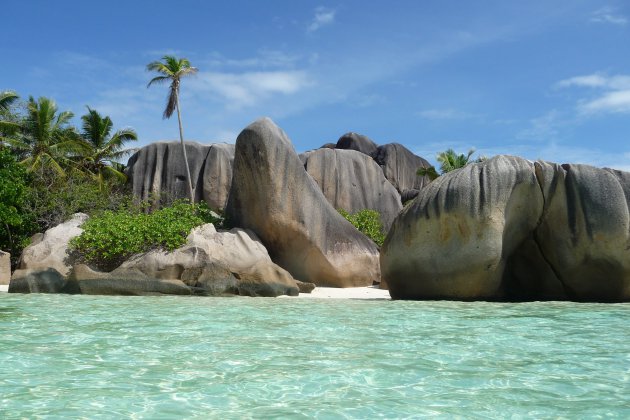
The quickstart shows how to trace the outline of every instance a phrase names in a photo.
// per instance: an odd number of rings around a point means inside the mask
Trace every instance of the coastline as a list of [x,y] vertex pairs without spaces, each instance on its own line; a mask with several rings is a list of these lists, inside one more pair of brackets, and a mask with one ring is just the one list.
[[[370,286],[368,287],[340,288],[322,287],[316,287],[310,294],[306,293],[300,293],[298,297],[285,296],[287,295],[278,296],[281,298],[302,298],[311,299],[315,298],[324,299],[350,299],[373,300],[391,300],[388,290],[381,289],[376,286]],[[7,293],[9,285],[0,285],[0,293]]]

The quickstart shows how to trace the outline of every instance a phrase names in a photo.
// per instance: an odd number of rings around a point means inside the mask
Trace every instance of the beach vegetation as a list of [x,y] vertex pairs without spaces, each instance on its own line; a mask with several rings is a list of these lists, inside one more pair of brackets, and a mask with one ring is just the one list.
[[104,270],[110,270],[116,267],[132,255],[156,249],[171,251],[185,244],[187,236],[194,227],[207,223],[220,224],[220,219],[210,210],[205,202],[193,207],[185,200],[178,200],[171,205],[150,213],[145,213],[141,207],[116,211],[105,211],[89,219],[82,225],[83,233],[71,241],[71,245],[86,262]]
[[380,247],[382,246],[385,238],[385,236],[379,212],[375,210],[365,209],[352,214],[343,209],[338,209],[338,212],[356,228],[365,235],[367,236]]

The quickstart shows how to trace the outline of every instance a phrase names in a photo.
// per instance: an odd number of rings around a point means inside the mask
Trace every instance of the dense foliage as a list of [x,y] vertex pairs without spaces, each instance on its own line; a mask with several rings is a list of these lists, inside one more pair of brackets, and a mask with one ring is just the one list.
[[382,246],[385,238],[379,212],[374,210],[366,209],[360,211],[352,214],[342,209],[338,209],[339,213],[357,228],[361,232],[367,236],[379,246]]
[[28,186],[28,177],[25,169],[19,164],[9,150],[0,146],[0,249],[9,251],[15,259],[15,253],[20,251],[28,242],[29,235],[33,227],[32,218],[26,207],[27,198],[29,193]]
[[186,201],[180,200],[167,207],[161,209],[149,214],[143,212],[141,208],[131,209],[125,209],[118,211],[106,211],[99,215],[91,218],[82,225],[83,232],[79,237],[72,239],[71,246],[80,253],[87,262],[104,269],[110,269],[114,268],[131,255],[155,249],[173,250],[183,245],[189,233],[194,227],[207,223],[220,223],[220,219],[212,213],[205,203],[193,207]]
[[131,197],[124,184],[126,178],[122,171],[122,165],[118,162],[128,151],[123,148],[124,144],[138,138],[132,129],[124,129],[112,133],[113,124],[110,118],[99,114],[88,107],[88,114],[82,117],[82,131],[71,125],[73,114],[68,111],[60,111],[52,99],[41,97],[36,100],[32,96],[25,102],[18,100],[19,96],[13,91],[0,92],[0,249],[11,252],[13,267],[32,235],[46,230],[68,219],[73,213],[83,212],[92,216],[108,210],[117,210],[131,207]]

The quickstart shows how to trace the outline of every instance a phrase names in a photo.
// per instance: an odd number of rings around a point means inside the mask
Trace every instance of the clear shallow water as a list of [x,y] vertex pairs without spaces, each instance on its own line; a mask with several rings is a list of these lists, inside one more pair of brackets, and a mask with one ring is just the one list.
[[490,418],[630,418],[630,305],[555,303],[496,304],[490,303],[359,301],[292,299],[147,297],[109,297],[0,294],[0,418],[300,418],[444,417]]

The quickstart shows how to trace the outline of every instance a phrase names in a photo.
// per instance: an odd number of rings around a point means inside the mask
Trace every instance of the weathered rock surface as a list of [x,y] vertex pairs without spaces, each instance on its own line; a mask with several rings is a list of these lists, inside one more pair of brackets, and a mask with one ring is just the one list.
[[33,237],[32,243],[23,250],[18,266],[18,269],[35,271],[40,270],[54,269],[60,273],[63,277],[67,276],[72,266],[73,262],[68,248],[70,240],[82,233],[81,225],[89,217],[85,214],[81,213],[76,213],[67,221],[46,231],[43,235],[39,234]]
[[335,149],[346,149],[355,150],[367,155],[373,158],[376,157],[378,147],[376,143],[366,136],[353,132],[349,132],[340,137],[336,144]]
[[385,176],[395,187],[400,194],[407,190],[419,190],[430,183],[428,176],[420,176],[416,175],[418,168],[431,166],[429,162],[413,153],[408,149],[402,145],[397,143],[392,143],[379,146],[374,159],[381,167]]
[[11,273],[11,267],[10,254],[2,251],[0,251],[0,285],[8,285],[10,281]]
[[189,286],[201,289],[212,295],[235,294],[251,296],[260,296],[297,295],[299,291],[294,279],[287,271],[273,263],[266,250],[253,233],[242,229],[233,229],[227,232],[217,232],[211,223],[195,228],[188,237],[186,244],[172,252],[154,251],[138,255],[122,264],[119,269],[136,271],[155,279],[181,280]]
[[394,219],[402,208],[399,194],[390,182],[385,178],[381,169],[370,156],[354,150],[320,149],[299,155],[308,174],[312,176],[328,201],[336,209],[343,209],[351,213],[366,209],[376,210],[380,213],[384,231],[388,231]]
[[630,174],[582,165],[558,165],[541,162],[533,163],[517,157],[499,156],[484,162],[470,165],[441,177],[420,191],[418,198],[396,218],[381,251],[381,266],[392,297],[398,299],[527,300],[565,299],[583,301],[630,301]]
[[345,287],[370,285],[380,280],[380,273],[377,248],[369,239],[359,232],[330,205],[315,182],[307,173],[286,134],[269,119],[261,119],[253,123],[242,131],[237,140],[234,163],[234,177],[225,215],[235,225],[253,230],[265,245],[274,261],[293,275],[297,280],[314,283],[319,286]]
[[146,295],[184,295],[201,294],[180,280],[174,279],[159,279],[153,278],[137,270],[118,268],[108,273],[97,272],[84,265],[80,264],[73,267],[73,270],[61,292],[74,294],[139,296]]
[[[157,197],[168,200],[188,197],[187,175],[180,142],[155,142],[144,147],[130,157],[126,171],[131,183],[134,196],[142,200],[152,200]],[[232,178],[232,164],[234,153],[234,145],[228,144],[216,144],[206,145],[194,142],[185,142],[192,180],[195,191],[195,202],[206,201],[211,208],[221,210],[225,207]]]
[[61,293],[66,285],[67,279],[54,268],[39,269],[18,269],[14,272],[9,285],[8,292],[11,293]]
[[607,301],[630,300],[630,173],[608,169],[602,169],[584,165],[561,165],[536,162],[536,172],[545,197],[545,206],[540,225],[536,230],[535,237],[545,261],[562,284],[564,293],[569,299]]

